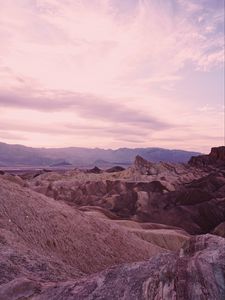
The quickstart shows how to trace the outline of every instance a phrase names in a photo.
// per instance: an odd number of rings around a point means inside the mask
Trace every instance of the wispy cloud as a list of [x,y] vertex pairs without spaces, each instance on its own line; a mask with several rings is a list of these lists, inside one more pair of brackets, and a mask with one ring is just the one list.
[[102,126],[94,126],[82,124],[66,123],[60,123],[60,122],[52,124],[48,121],[44,123],[39,123],[36,121],[30,122],[29,127],[23,124],[21,124],[19,120],[15,120],[11,121],[7,120],[0,120],[0,129],[1,127],[0,136],[1,138],[7,141],[13,140],[26,140],[26,134],[39,135],[39,134],[49,136],[50,134],[53,138],[55,137],[59,137],[78,138],[83,136],[98,137],[98,139],[106,138],[110,137],[117,141],[133,143],[133,144],[140,143],[143,139],[147,139],[151,136],[151,132],[146,128],[140,128],[133,126],[129,126],[128,124],[120,126],[119,128],[111,126],[107,124],[103,124]]
[[[13,116],[16,115],[28,129],[31,121],[29,116],[21,116],[26,109],[36,111],[35,115],[41,119],[45,118],[47,114],[51,120],[55,117],[53,124],[62,122],[64,125],[68,120],[68,116],[76,118],[81,125],[92,122],[97,142],[99,122],[104,127],[117,123],[126,140],[126,134],[123,130],[124,126],[146,130],[155,130],[166,137],[166,130],[180,126],[181,131],[184,130],[184,119],[178,118],[186,113],[195,115],[194,100],[187,101],[177,96],[176,91],[187,75],[201,76],[201,72],[213,72],[223,67],[224,55],[224,1],[201,0],[197,1],[173,0],[86,0],[82,1],[40,0],[8,0],[1,3],[0,18],[0,107],[1,111]],[[197,122],[195,117],[186,120],[188,126],[192,126],[193,132]],[[77,143],[82,142],[89,135],[83,131],[83,140],[80,134]],[[204,130],[208,131],[212,127],[211,120]],[[209,106],[213,106],[213,100],[205,99]],[[115,135],[111,134],[111,144],[114,143]],[[52,129],[50,125],[46,130],[50,135]],[[41,143],[41,135],[35,138]],[[206,124],[203,116],[202,123]],[[204,85],[197,88],[204,89]]]
[[5,140],[8,141],[15,141],[26,142],[27,138],[25,136],[18,134],[11,133],[9,130],[5,131],[1,131],[0,129],[0,138]]
[[124,82],[140,79],[153,81],[161,77],[163,81],[167,77],[176,76],[176,72],[182,68],[186,62],[192,61],[199,68],[211,68],[219,65],[222,60],[223,41],[221,28],[223,12],[220,7],[214,9],[209,5],[210,1],[170,1],[165,5],[165,1],[147,0],[136,1],[136,5],[126,14],[120,15],[119,2],[115,8],[114,1],[60,1],[56,0],[32,1],[22,0],[18,2],[10,0],[3,3],[1,9],[1,17],[0,34],[6,42],[1,50],[7,65],[19,73],[36,78],[42,85],[54,88],[65,88],[72,89],[77,92],[115,92],[110,88],[119,84],[121,89]]
[[82,94],[62,92],[58,91],[58,93],[51,92],[47,93],[40,92],[37,96],[31,94],[28,96],[21,93],[0,93],[0,106],[5,107],[15,107],[19,109],[23,108],[37,110],[46,112],[60,111],[62,110],[73,109],[75,114],[77,114],[84,118],[90,118],[94,121],[96,119],[136,125],[141,124],[144,126],[149,126],[149,129],[159,130],[173,125],[172,124],[168,124],[157,119],[139,110],[135,110],[122,104],[115,103],[112,101],[95,97],[90,95],[84,95]]

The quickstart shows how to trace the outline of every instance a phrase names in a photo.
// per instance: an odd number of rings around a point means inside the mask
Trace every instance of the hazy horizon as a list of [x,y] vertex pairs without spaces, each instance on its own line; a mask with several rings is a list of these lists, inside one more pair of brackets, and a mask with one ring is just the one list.
[[1,47],[0,52],[0,141],[5,143],[48,148],[79,147],[111,149],[124,148],[140,148],[153,147],[195,151],[208,153],[211,147],[224,145],[224,0],[201,0],[197,1],[177,0],[85,0],[81,1],[39,0],[8,0],[1,3],[0,24]]
[[[134,149],[141,148],[139,149],[150,148],[170,150],[188,151],[193,152],[202,152],[195,150],[189,150],[174,148],[166,148],[154,146],[150,147],[124,147],[110,148],[104,147],[106,148],[95,146],[97,147],[87,147],[77,146],[53,147],[45,147],[39,146],[35,147],[26,145],[27,144],[15,143],[6,143],[5,144],[13,146],[22,146],[36,148],[40,149],[42,148],[51,149],[49,148],[55,149],[59,148],[57,149],[63,148],[61,149],[68,148],[80,148],[93,149],[110,150],[127,149]],[[0,143],[3,143],[2,141],[0,139]],[[209,153],[204,153],[207,154]]]

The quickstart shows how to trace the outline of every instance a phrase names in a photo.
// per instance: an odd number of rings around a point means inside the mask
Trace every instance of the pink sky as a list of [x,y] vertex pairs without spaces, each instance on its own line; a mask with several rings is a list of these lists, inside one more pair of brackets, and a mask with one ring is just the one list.
[[55,147],[78,146],[109,148],[128,147],[159,147],[194,150],[207,152],[211,146],[223,145],[224,127],[224,20],[224,0],[192,0],[88,0],[8,0],[1,3],[0,18],[0,36],[1,40],[0,55],[0,141],[35,146]]

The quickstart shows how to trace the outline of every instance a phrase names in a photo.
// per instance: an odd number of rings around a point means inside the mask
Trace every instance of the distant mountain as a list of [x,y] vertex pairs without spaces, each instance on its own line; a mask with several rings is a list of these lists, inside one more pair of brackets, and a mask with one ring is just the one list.
[[54,164],[50,165],[50,167],[65,167],[73,165],[72,164],[66,161],[59,161],[61,162],[52,163]]
[[202,153],[179,150],[171,150],[159,148],[120,148],[116,150],[109,149],[91,148],[72,147],[64,148],[34,148],[21,145],[12,145],[4,143],[0,143],[0,165],[5,166],[41,166],[62,165],[65,161],[69,164],[79,167],[92,166],[104,163],[110,165],[130,165],[134,160],[137,155],[139,155],[148,160],[154,162],[162,161],[171,162],[188,162],[191,157],[199,155]]

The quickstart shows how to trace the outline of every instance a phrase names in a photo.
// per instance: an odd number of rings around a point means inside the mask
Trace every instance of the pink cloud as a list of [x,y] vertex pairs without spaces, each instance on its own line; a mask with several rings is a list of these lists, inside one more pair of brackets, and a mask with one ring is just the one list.
[[[107,125],[111,122],[130,126],[134,123],[145,131],[147,122],[150,129],[161,130],[160,134],[166,138],[166,124],[170,128],[170,123],[183,128],[183,120],[178,118],[187,111],[194,119],[186,119],[188,125],[196,126],[198,116],[192,112],[189,105],[172,93],[183,79],[185,67],[191,68],[193,72],[204,71],[211,72],[222,67],[223,55],[223,37],[221,29],[223,13],[220,8],[194,1],[172,0],[167,2],[140,0],[122,12],[120,1],[105,0],[64,1],[54,0],[23,0],[17,1],[9,0],[1,3],[0,20],[0,37],[2,42],[0,52],[0,94],[7,90],[8,94],[0,98],[0,105],[5,114],[20,116],[23,110],[31,109],[36,110],[35,116],[41,119],[46,115],[56,111],[61,113],[54,113],[55,122],[67,120],[68,116],[75,116],[81,124],[92,121],[95,128],[101,122]],[[29,126],[30,120],[21,115],[18,119],[23,120],[24,126]],[[208,126],[203,116],[200,121],[208,128],[212,127],[212,121],[208,120]],[[59,95],[62,90],[72,94],[72,98]],[[44,91],[37,96],[34,91]],[[109,143],[114,143],[114,135]],[[96,140],[99,133],[96,128]],[[121,128],[121,135],[126,133]],[[162,96],[162,88],[166,94]],[[41,141],[41,135],[37,138]]]

